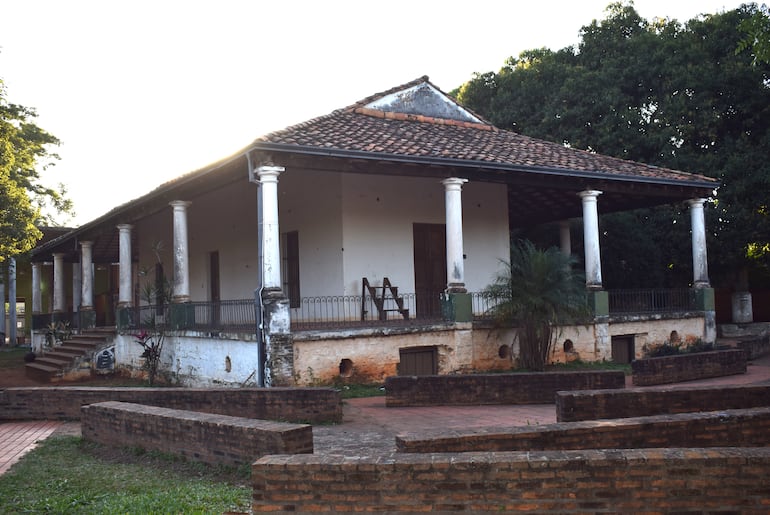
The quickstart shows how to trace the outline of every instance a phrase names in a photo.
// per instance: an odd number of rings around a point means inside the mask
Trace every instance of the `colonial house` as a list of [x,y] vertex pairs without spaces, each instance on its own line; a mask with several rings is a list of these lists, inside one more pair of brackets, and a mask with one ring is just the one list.
[[[646,342],[662,342],[673,334],[715,340],[713,293],[708,278],[703,205],[718,184],[708,177],[612,158],[500,130],[462,106],[423,77],[320,117],[261,137],[242,150],[210,166],[182,176],[34,250],[32,262],[32,307],[35,330],[51,321],[66,320],[82,329],[113,325],[115,365],[132,371],[142,366],[141,350],[133,336],[143,329],[164,331],[163,368],[174,379],[186,385],[311,384],[330,381],[340,376],[373,381],[395,374],[444,373],[511,368],[517,356],[515,328],[497,328],[483,320],[490,300],[479,294],[498,273],[501,259],[508,259],[511,229],[559,221],[561,248],[570,253],[572,240],[580,237],[587,292],[595,317],[587,326],[564,328],[551,360],[631,360]],[[608,292],[602,286],[599,214],[686,201],[691,213],[694,274],[691,288],[682,291]],[[53,294],[52,310],[43,313],[40,298],[41,285],[49,284]],[[77,292],[78,317],[70,317],[66,290]]]

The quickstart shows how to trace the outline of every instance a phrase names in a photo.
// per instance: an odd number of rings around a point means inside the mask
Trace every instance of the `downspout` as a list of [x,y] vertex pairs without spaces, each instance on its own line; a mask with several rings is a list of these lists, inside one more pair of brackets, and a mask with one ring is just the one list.
[[255,326],[258,349],[258,365],[257,382],[258,386],[263,387],[267,386],[265,378],[268,374],[267,365],[267,343],[265,338],[264,325],[264,307],[262,301],[262,294],[264,287],[263,267],[262,220],[262,190],[260,182],[254,172],[254,168],[249,150],[246,154],[248,166],[248,181],[257,185],[257,201],[256,206],[257,210],[258,242],[258,287],[255,291],[255,314],[256,322]]

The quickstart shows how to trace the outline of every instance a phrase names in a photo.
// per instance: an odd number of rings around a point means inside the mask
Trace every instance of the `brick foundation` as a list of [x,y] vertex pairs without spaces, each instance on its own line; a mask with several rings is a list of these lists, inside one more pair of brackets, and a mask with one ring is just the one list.
[[207,388],[201,389],[179,388],[114,388],[92,387],[41,387],[37,388],[10,388],[0,391],[0,420],[78,420],[81,415],[80,406],[107,401],[119,401],[178,409],[258,419],[305,423],[338,423],[342,421],[342,402],[340,393],[330,388]]
[[478,430],[445,430],[429,433],[397,435],[396,439],[397,451],[415,453],[537,450],[628,449],[682,447],[753,447],[770,446],[770,408],[757,408],[746,410],[727,410],[703,413],[691,413],[631,418],[603,421],[591,421],[551,424],[540,426],[524,426],[501,429],[489,428]]
[[625,377],[622,371],[582,371],[580,372],[561,372],[422,376],[400,376],[388,377],[385,382],[386,396],[386,406],[391,407],[460,405],[538,404],[554,403],[556,391],[571,390],[604,389],[625,388]]
[[742,409],[770,406],[770,385],[749,385],[745,386],[717,386],[705,387],[649,389],[599,390],[564,392],[556,393],[556,404],[557,422],[567,422],[586,420],[609,419],[704,411],[713,411],[725,409]]
[[192,460],[213,464],[239,465],[253,462],[257,458],[270,454],[313,453],[312,427],[308,425],[292,424],[173,409],[129,403],[111,401],[82,406],[82,434],[84,439],[107,445],[136,447],[181,455]]
[[728,510],[743,513],[766,513],[770,506],[770,448],[602,450],[483,453],[397,454],[390,457],[356,457],[305,455],[263,457],[252,465],[253,512],[279,511],[299,513],[357,511],[388,511],[396,513],[430,511],[506,512],[519,511],[563,513],[610,512],[614,513]]
[[666,356],[636,360],[632,362],[632,376],[633,384],[637,386],[645,386],[674,383],[707,378],[746,373],[747,367],[746,354],[744,350],[733,349],[727,350]]

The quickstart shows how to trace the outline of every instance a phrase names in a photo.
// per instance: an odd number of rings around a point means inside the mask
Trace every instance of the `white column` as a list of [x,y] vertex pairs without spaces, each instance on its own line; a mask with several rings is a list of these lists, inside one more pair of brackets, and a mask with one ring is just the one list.
[[41,280],[41,263],[35,262],[31,263],[32,269],[32,314],[40,314],[42,311]]
[[131,287],[132,281],[132,264],[131,233],[132,225],[128,224],[122,224],[117,226],[119,233],[119,284],[118,307],[130,307],[132,303]]
[[73,314],[77,314],[81,303],[82,289],[82,268],[79,262],[75,262],[72,267],[72,289],[73,303],[72,310]]
[[169,204],[173,207],[173,283],[172,302],[179,303],[190,301],[189,256],[187,218],[187,208],[192,204],[187,201],[174,201]]
[[706,238],[705,224],[704,207],[705,199],[692,199],[687,202],[690,208],[691,222],[692,246],[693,274],[693,286],[696,288],[705,288],[710,287],[710,283],[708,275]]
[[16,277],[17,273],[16,268],[16,261],[14,257],[8,258],[8,289],[9,317],[9,324],[8,331],[9,341],[11,345],[15,345],[17,342],[17,322],[16,299],[17,293]]
[[54,263],[54,304],[53,309],[54,313],[64,312],[66,308],[66,304],[64,278],[64,253],[53,253]]
[[81,249],[81,309],[89,310],[93,308],[93,265],[92,260],[93,242],[89,241],[80,241]]
[[570,224],[569,220],[559,221],[560,239],[560,248],[562,253],[567,256],[571,256],[571,241]]
[[598,219],[597,198],[603,192],[595,190],[587,190],[579,193],[579,195],[582,199],[584,236],[585,264],[586,285],[589,290],[602,290],[602,284]]
[[282,286],[280,254],[280,236],[278,212],[278,177],[286,168],[279,166],[259,166],[258,175],[262,192],[262,218],[263,228],[262,232],[263,238],[262,244],[263,264],[263,287],[267,289],[280,290]]
[[469,180],[460,178],[449,178],[441,181],[445,188],[445,206],[447,266],[447,293],[466,293],[464,278],[464,262],[461,187]]

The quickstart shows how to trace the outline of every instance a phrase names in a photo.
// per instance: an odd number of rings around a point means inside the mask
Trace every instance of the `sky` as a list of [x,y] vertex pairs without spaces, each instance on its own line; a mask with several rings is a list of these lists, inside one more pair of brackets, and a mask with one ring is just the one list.
[[[369,96],[426,75],[446,93],[472,78],[474,72],[499,71],[507,58],[529,49],[545,47],[555,50],[578,44],[580,27],[604,18],[609,0],[479,0],[459,2],[452,0],[215,0],[0,0],[0,77],[5,83],[7,101],[36,109],[36,123],[62,141],[54,150],[62,159],[42,174],[45,185],[64,184],[75,205],[76,217],[58,219],[60,224],[78,226],[146,193],[165,182],[237,152],[263,134],[325,114]],[[702,14],[734,9],[744,2],[725,0],[635,0],[634,6],[644,19],[669,18],[683,22]]]

